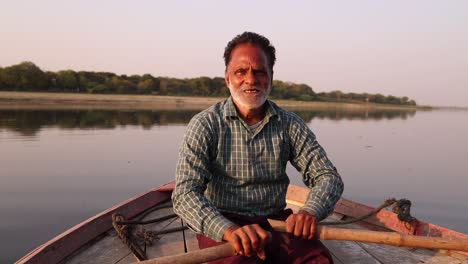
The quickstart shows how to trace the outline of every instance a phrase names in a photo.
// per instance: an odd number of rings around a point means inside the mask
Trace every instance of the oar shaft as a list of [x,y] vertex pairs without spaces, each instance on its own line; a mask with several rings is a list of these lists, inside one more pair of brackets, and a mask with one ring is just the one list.
[[[438,237],[427,237],[408,235],[392,232],[383,232],[363,230],[336,228],[317,226],[316,238],[323,240],[343,240],[363,242],[383,244],[404,247],[426,248],[464,251],[468,251],[468,239],[446,239]],[[273,220],[268,220],[275,230],[282,232],[286,231],[285,222]]]
[[221,245],[181,254],[168,256],[144,261],[137,263],[146,264],[188,264],[203,263],[212,261],[236,255],[236,253],[234,249],[230,243],[226,243]]
[[408,235],[391,232],[382,232],[362,230],[358,230],[324,227],[319,227],[319,239],[326,240],[349,240],[361,242],[366,242],[390,245],[401,247],[429,248],[434,249],[442,249],[451,250],[468,251],[468,240],[464,239],[456,239],[450,240],[437,237],[427,237]]

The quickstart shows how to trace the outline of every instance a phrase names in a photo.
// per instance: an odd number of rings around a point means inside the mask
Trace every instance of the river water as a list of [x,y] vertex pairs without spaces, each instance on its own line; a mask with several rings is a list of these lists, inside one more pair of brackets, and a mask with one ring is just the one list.
[[[11,263],[37,246],[70,227],[117,203],[174,179],[175,166],[179,145],[189,120],[198,111],[174,111],[74,110],[70,109],[56,110],[24,110],[13,108],[0,110],[0,263]],[[317,111],[297,111],[315,133],[342,176],[345,183],[344,197],[371,205],[378,206],[384,199],[392,197],[409,199],[413,202],[412,214],[419,219],[432,222],[468,234],[468,194],[466,190],[468,186],[468,111],[439,110],[427,111],[377,111],[329,109]],[[302,185],[300,175],[290,166],[288,172],[292,183]]]

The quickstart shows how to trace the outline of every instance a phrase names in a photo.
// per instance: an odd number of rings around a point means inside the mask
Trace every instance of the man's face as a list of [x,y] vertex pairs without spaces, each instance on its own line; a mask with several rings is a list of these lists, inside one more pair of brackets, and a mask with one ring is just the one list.
[[272,73],[268,65],[268,58],[262,49],[256,46],[248,44],[242,44],[236,47],[235,47],[231,54],[231,59],[225,73],[225,78],[226,84],[229,89],[234,102],[241,111],[256,109],[262,106],[265,102],[267,97],[271,91]]

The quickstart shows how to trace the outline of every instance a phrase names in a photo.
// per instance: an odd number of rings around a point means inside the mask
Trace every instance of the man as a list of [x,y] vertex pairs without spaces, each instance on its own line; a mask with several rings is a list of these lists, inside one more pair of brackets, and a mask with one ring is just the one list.
[[[197,234],[200,248],[216,245],[223,241],[231,243],[239,255],[223,261],[231,263],[260,263],[264,260],[271,263],[332,263],[331,258],[326,248],[317,240],[312,240],[317,223],[331,213],[343,190],[343,184],[341,178],[310,130],[301,118],[293,113],[283,109],[267,99],[272,88],[273,68],[276,59],[275,49],[265,37],[251,32],[245,32],[230,41],[225,49],[225,82],[232,96],[194,116],[190,122],[180,149],[176,173],[176,185],[173,195],[174,209]],[[288,161],[301,173],[304,182],[311,190],[304,206],[297,214],[285,209],[285,198],[289,180],[286,174],[286,165]],[[295,238],[291,239],[273,232],[273,238],[269,239],[267,218],[286,220],[287,232]]]

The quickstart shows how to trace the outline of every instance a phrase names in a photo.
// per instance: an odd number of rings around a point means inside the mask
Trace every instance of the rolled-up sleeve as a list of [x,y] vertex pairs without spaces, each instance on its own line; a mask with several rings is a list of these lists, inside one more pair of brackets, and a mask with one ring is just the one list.
[[291,164],[300,172],[303,178],[303,182],[310,188],[310,192],[302,209],[311,213],[316,217],[318,221],[322,220],[328,216],[333,210],[336,204],[343,193],[344,185],[341,177],[332,163],[328,158],[326,153],[317,141],[315,135],[307,126],[303,120],[296,116],[294,121],[290,123],[289,129],[291,153],[290,160]]
[[176,171],[176,185],[172,197],[174,210],[195,232],[200,233],[217,241],[221,241],[224,233],[228,228],[234,224],[223,216],[204,195],[208,183],[211,179],[212,175],[209,169],[210,163],[210,157],[214,154],[209,152],[216,136],[211,128],[206,116],[202,116],[198,114],[190,121],[184,138],[179,150],[179,156]]

